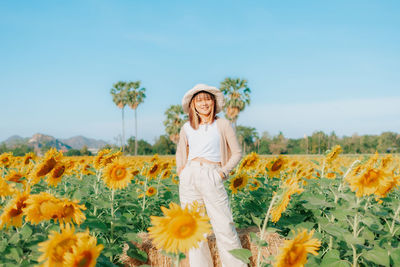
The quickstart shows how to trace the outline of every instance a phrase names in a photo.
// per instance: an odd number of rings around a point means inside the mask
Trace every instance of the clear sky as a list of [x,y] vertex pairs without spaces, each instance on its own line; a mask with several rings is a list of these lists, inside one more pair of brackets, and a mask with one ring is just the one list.
[[[15,134],[28,138],[38,132],[64,138],[80,135],[112,142],[121,132],[121,111],[113,104],[110,92],[111,85],[120,80],[141,80],[148,96],[138,109],[138,137],[153,143],[155,138],[164,133],[164,112],[170,105],[180,104],[183,94],[197,83],[205,83],[216,86],[226,77],[246,78],[251,89],[251,104],[239,115],[238,124],[256,128],[259,133],[266,131],[276,135],[280,130],[288,137],[302,137],[317,130],[334,131],[340,136],[354,134],[379,134],[384,131],[400,131],[400,1],[339,0],[335,1],[165,1],[6,1],[0,3],[0,142]],[[134,112],[126,110],[126,136],[133,135]]]

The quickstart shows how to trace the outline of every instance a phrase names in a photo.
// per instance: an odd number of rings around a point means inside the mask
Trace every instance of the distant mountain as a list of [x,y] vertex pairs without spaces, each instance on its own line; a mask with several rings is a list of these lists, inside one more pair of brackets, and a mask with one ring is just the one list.
[[16,135],[14,135],[2,142],[4,143],[9,147],[14,147],[22,144],[26,144],[28,142],[29,138],[24,138],[20,136]]
[[11,136],[1,143],[4,143],[7,147],[12,148],[21,145],[27,145],[34,148],[34,151],[40,155],[40,150],[44,147],[54,147],[58,150],[65,152],[71,149],[82,149],[85,145],[91,152],[95,153],[101,148],[108,144],[108,143],[102,140],[98,140],[89,138],[83,136],[79,136],[73,137],[66,139],[58,139],[52,136],[47,135],[38,133],[29,138],[24,138],[20,136],[16,135]]
[[40,151],[42,147],[53,147],[64,152],[68,151],[72,147],[70,146],[65,144],[59,140],[51,136],[38,133],[38,134],[33,135],[32,138],[29,139],[28,144],[29,145],[34,147],[35,152]]
[[74,149],[81,149],[85,146],[87,146],[89,148],[94,148],[99,149],[107,145],[107,142],[100,140],[93,139],[84,137],[85,136],[76,136],[66,139],[60,139],[64,144],[68,145]]

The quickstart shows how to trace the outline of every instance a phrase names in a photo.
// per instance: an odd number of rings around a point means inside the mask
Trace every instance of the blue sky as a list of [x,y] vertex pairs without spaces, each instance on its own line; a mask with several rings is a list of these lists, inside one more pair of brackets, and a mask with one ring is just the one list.
[[[0,113],[0,142],[14,134],[27,137],[39,132],[63,138],[81,135],[113,142],[121,131],[121,112],[113,103],[109,92],[114,82],[121,80],[141,80],[146,90],[146,100],[138,109],[138,137],[153,143],[155,138],[164,133],[164,112],[170,105],[179,104],[184,93],[198,82],[217,86],[226,77],[246,78],[251,89],[251,105],[240,114],[238,124],[256,128],[260,134],[265,130],[274,135],[281,131],[288,137],[299,137],[317,130],[334,131],[339,135],[364,134],[379,134],[384,131],[400,131],[400,2],[396,1],[145,1],[13,1],[0,1]],[[126,110],[127,137],[133,134],[133,111]]]

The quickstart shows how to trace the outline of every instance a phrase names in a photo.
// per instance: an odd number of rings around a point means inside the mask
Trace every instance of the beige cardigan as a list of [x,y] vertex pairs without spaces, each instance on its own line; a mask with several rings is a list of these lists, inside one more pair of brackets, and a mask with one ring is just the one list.
[[[238,164],[242,156],[242,152],[234,131],[229,121],[225,119],[216,117],[216,121],[219,133],[221,138],[220,143],[221,158],[222,170],[227,177],[232,169]],[[182,127],[180,131],[180,135],[176,153],[176,168],[178,175],[186,164],[189,150],[187,137],[183,127]]]

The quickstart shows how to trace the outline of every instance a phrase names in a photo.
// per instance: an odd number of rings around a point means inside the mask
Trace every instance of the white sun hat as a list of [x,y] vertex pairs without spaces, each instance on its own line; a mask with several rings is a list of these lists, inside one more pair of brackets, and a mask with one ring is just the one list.
[[224,105],[224,97],[222,93],[218,88],[204,84],[197,84],[185,94],[182,100],[182,103],[183,111],[188,114],[189,112],[189,106],[192,99],[195,94],[201,91],[205,91],[215,96],[216,100],[215,114],[219,113],[222,109]]

